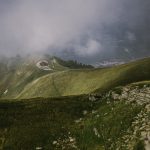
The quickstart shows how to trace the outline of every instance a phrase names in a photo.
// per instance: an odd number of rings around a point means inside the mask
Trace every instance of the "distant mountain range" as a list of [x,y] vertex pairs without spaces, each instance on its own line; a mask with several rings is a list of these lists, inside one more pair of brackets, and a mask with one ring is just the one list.
[[94,66],[97,68],[102,68],[115,66],[123,64],[127,63],[126,62],[119,60],[114,60],[110,61],[106,61],[98,62],[93,65]]

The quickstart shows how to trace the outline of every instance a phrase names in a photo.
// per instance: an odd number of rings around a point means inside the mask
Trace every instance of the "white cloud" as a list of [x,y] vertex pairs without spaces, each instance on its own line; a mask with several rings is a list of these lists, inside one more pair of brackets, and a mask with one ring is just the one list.
[[136,39],[136,38],[135,34],[131,32],[127,32],[126,35],[128,40],[131,41],[135,41]]
[[[145,8],[149,5],[143,2],[137,2],[137,0],[94,0],[12,0],[0,0],[0,54],[5,53],[3,54],[30,53],[38,53],[48,51],[52,53],[63,53],[65,49],[72,51],[74,50],[73,54],[90,56],[97,55],[98,52],[105,51],[111,51],[111,44],[113,39],[118,40],[118,35],[126,33],[121,28],[128,30],[128,26],[134,25],[134,30],[138,24],[139,27],[142,23],[144,24],[144,17],[143,17],[146,13]],[[136,39],[135,34],[130,31],[127,35],[126,39],[132,41]],[[108,42],[104,42],[105,38],[104,33],[109,37]],[[134,7],[132,11],[126,11],[129,6]],[[117,30],[113,32],[113,28],[118,25],[118,32]],[[120,22],[124,23],[120,27]],[[139,19],[141,20],[139,23]]]
[[[112,2],[108,0],[47,0],[14,0],[14,1],[5,5],[5,9],[0,13],[0,31],[1,35],[0,36],[0,51],[8,52],[13,53],[18,50],[22,53],[23,52],[37,52],[44,51],[49,48],[53,52],[52,48],[55,47],[61,49],[65,49],[70,42],[75,43],[74,41],[78,40],[80,37],[80,41],[88,32],[92,32],[98,26],[105,22],[116,19],[116,15],[113,15],[113,10],[114,6]],[[92,54],[96,52],[90,52],[90,50],[95,51],[96,48],[91,47],[87,45],[87,50],[86,54]],[[108,13],[108,8],[109,10],[110,13]]]
[[98,41],[91,39],[89,39],[86,44],[87,45],[82,46],[78,46],[75,51],[78,55],[85,56],[91,56],[95,55],[101,51],[102,50],[102,46]]

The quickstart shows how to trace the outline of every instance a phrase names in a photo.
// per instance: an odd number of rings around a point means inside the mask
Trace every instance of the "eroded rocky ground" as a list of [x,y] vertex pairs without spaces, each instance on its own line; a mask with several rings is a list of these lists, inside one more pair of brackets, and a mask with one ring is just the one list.
[[134,144],[139,141],[139,140],[144,142],[146,150],[150,150],[150,86],[145,84],[146,85],[140,86],[142,85],[131,85],[118,89],[118,91],[112,91],[109,93],[113,99],[117,102],[118,101],[124,101],[132,105],[140,105],[144,106],[143,110],[135,117],[132,123],[131,129],[128,130],[126,135],[123,136],[121,140],[125,142],[121,145],[122,146],[117,148],[120,149],[124,148],[129,149],[132,149]]

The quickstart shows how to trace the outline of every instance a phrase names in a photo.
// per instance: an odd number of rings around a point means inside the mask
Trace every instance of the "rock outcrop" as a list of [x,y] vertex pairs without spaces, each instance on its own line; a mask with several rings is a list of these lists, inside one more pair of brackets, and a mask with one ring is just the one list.
[[[116,90],[114,90],[110,92],[111,98],[115,101],[125,101],[125,103],[129,103],[133,105],[138,105],[143,106],[143,108],[142,110],[134,119],[131,126],[132,130],[128,130],[127,134],[126,135],[122,137],[122,139],[124,142],[124,146],[127,149],[132,149],[135,142],[139,139],[144,142],[146,150],[150,150],[150,86],[146,85],[141,86],[143,87],[136,85],[128,85],[130,86],[123,87]],[[127,147],[128,145],[128,148]]]

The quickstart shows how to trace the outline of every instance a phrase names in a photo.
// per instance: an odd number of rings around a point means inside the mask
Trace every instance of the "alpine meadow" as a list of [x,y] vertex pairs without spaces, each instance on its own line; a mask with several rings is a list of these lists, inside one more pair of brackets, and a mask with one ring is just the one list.
[[150,150],[150,19],[149,15],[150,9],[150,1],[132,0],[111,0],[71,0],[41,0],[0,0],[0,150]]

